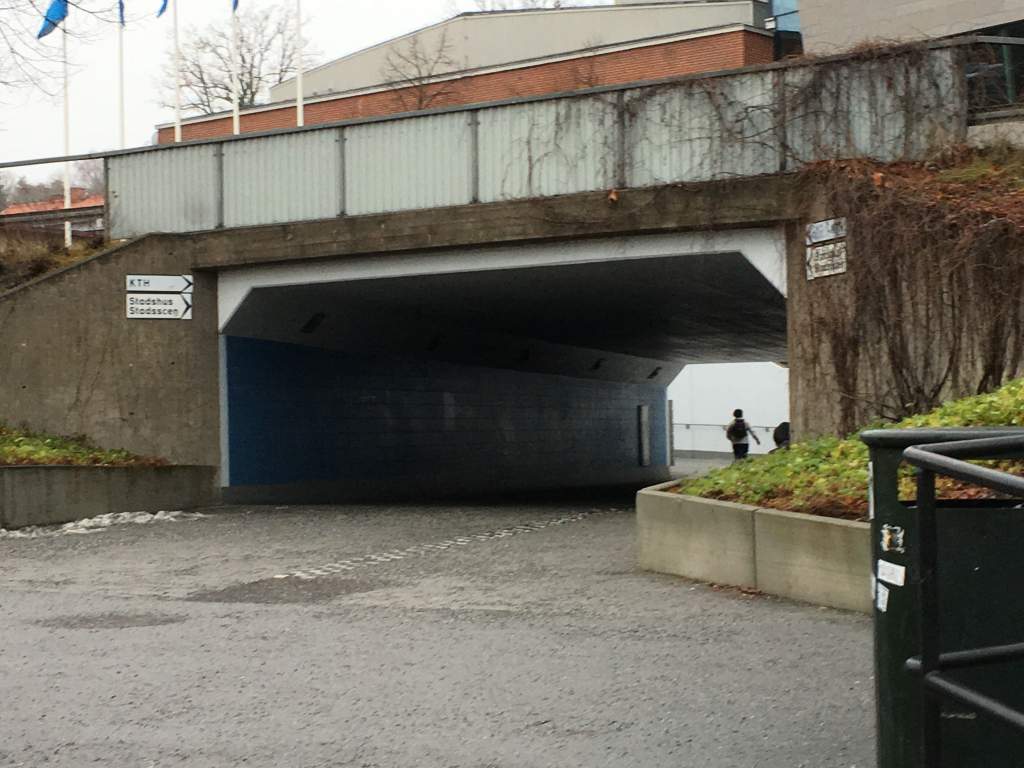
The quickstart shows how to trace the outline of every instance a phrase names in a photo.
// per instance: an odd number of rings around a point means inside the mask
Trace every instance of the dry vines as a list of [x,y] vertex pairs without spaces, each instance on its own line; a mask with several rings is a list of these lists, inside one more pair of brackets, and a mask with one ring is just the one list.
[[808,288],[810,322],[827,340],[828,354],[841,400],[840,429],[848,432],[875,418],[896,419],[931,410],[947,397],[991,391],[1020,372],[1024,356],[1022,301],[1024,294],[1024,231],[1015,220],[941,198],[911,183],[893,183],[875,165],[840,164],[808,171],[808,187],[823,191],[830,208],[850,221],[852,263],[845,279],[830,286],[827,280]]

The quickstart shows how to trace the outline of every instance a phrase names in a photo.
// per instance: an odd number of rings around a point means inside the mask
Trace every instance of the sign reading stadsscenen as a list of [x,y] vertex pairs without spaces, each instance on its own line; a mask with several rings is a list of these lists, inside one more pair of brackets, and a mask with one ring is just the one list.
[[157,319],[192,320],[192,294],[128,293],[126,297],[126,317],[130,319]]
[[807,249],[807,259],[806,263],[808,280],[847,273],[848,266],[848,253],[846,240],[814,246]]
[[192,319],[194,281],[191,275],[126,275],[126,318],[131,319],[151,319],[188,320]]

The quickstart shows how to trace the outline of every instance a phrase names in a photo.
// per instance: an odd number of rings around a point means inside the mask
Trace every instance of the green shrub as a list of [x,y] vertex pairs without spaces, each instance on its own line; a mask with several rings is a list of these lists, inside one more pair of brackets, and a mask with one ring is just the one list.
[[[856,435],[843,440],[831,437],[796,443],[789,449],[739,462],[682,484],[677,490],[681,493],[794,511],[855,519],[862,518],[867,512],[868,450]],[[947,403],[928,414],[915,416],[891,426],[897,428],[992,426],[1024,426],[1024,379],[1018,379],[989,394],[970,397]],[[954,494],[959,490],[955,483],[945,483],[945,489]],[[1020,470],[1020,464],[1005,464],[1011,470]]]
[[164,460],[139,456],[123,450],[105,450],[97,447],[84,437],[58,437],[35,434],[0,426],[0,465],[85,465],[108,466],[159,466],[168,464]]

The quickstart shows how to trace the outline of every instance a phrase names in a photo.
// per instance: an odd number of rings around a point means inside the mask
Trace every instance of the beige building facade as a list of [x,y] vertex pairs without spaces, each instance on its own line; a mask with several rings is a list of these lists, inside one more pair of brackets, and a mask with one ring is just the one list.
[[1024,4],[1016,0],[801,0],[800,15],[805,49],[810,52],[825,53],[845,49],[866,40],[904,40],[946,37],[997,27],[1024,19]]
[[[408,56],[415,49],[432,76],[453,72],[476,70],[571,53],[590,48],[680,33],[739,25],[763,29],[771,7],[765,0],[673,0],[651,3],[569,8],[467,13],[398,38],[362,50],[327,63],[304,74],[304,90],[307,97],[345,92],[377,85],[395,79],[395,53]],[[288,101],[295,97],[296,87],[294,78],[271,89],[270,102]],[[408,64],[398,66],[408,71]]]

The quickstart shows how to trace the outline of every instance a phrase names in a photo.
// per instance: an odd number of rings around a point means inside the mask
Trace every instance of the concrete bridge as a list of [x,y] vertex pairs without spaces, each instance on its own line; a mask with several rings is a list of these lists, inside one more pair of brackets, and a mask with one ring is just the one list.
[[[86,433],[99,442],[188,463],[218,466],[227,499],[308,501],[658,481],[668,474],[670,433],[666,387],[686,363],[788,359],[793,369],[795,431],[829,430],[829,382],[793,338],[808,280],[806,225],[833,215],[793,170],[836,157],[919,160],[938,144],[967,140],[970,114],[962,42],[868,57],[837,58],[575,94],[106,155],[110,238],[126,241],[89,261],[0,297],[0,420],[47,431]],[[170,303],[190,310],[187,321],[126,318],[131,275],[190,275],[195,289]]]

